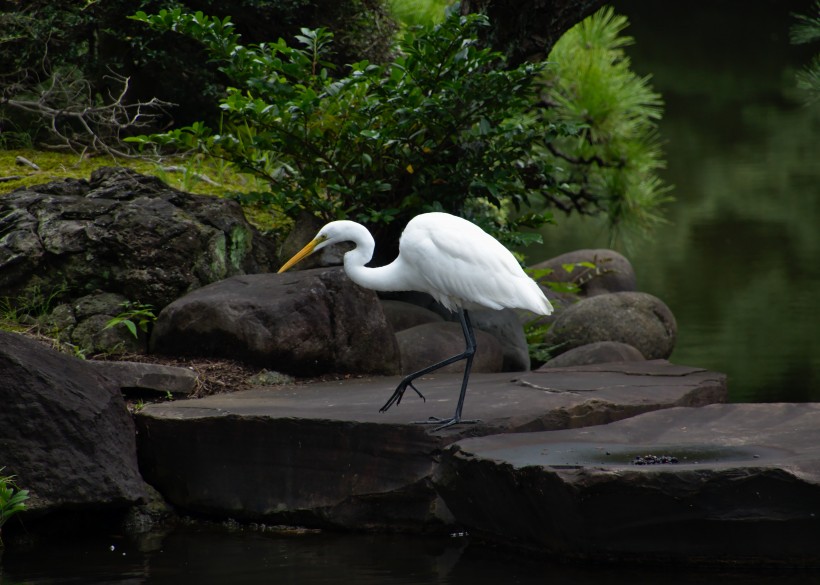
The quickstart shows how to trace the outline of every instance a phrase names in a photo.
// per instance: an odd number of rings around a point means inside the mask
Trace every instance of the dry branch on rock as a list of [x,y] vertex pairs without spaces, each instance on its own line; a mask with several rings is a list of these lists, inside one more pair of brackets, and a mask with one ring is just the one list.
[[102,153],[122,157],[132,157],[130,148],[122,141],[126,136],[148,131],[156,127],[160,119],[167,115],[167,109],[174,104],[153,97],[150,101],[129,103],[126,98],[130,82],[129,78],[112,73],[108,78],[117,85],[116,90],[108,92],[107,101],[99,102],[88,81],[78,76],[55,73],[39,93],[30,99],[14,97],[0,99],[0,104],[41,117],[46,123],[53,142],[43,145],[48,148],[71,151],[79,154]]

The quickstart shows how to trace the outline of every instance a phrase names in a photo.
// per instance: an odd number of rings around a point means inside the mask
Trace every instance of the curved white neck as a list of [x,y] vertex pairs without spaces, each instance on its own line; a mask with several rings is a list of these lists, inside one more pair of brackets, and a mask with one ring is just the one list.
[[398,265],[399,261],[395,261],[385,266],[372,268],[364,266],[371,259],[373,249],[364,250],[358,247],[344,255],[344,261],[345,271],[349,278],[362,287],[378,291],[396,291],[409,290],[410,284],[404,282],[405,278]]
[[411,283],[406,282],[406,276],[401,269],[401,260],[398,259],[385,266],[372,268],[365,266],[372,258],[375,247],[375,241],[365,228],[363,231],[367,233],[367,237],[358,238],[355,242],[356,247],[344,255],[344,265],[345,271],[349,278],[362,287],[378,291],[400,291],[412,289]]

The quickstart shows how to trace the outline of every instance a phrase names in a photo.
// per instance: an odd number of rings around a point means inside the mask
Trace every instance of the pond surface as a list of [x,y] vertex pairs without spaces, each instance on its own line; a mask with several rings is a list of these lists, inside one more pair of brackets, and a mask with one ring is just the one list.
[[[667,208],[668,224],[660,228],[654,238],[621,252],[628,256],[637,273],[639,288],[664,300],[676,316],[680,332],[672,362],[727,372],[732,401],[820,401],[820,160],[820,101],[809,107],[795,87],[794,75],[820,47],[793,47],[788,40],[792,12],[809,13],[810,2],[777,0],[693,2],[622,0],[613,2],[617,12],[628,16],[632,25],[626,30],[637,42],[628,50],[635,72],[652,76],[654,86],[667,103],[660,127],[667,164],[662,178],[674,187],[675,202]],[[559,218],[559,226],[545,228],[544,248],[527,252],[533,262],[574,249],[608,247],[608,234],[592,221]]]
[[210,585],[276,584],[311,585],[509,585],[638,585],[711,584],[719,582],[723,585],[807,585],[817,583],[818,572],[794,570],[771,570],[727,571],[718,569],[686,570],[663,567],[614,569],[602,566],[582,566],[544,561],[471,544],[466,537],[429,538],[383,535],[378,536],[309,534],[286,536],[260,532],[188,527],[162,537],[148,538],[138,542],[116,539],[69,543],[28,553],[7,551],[0,569],[0,582],[4,585]]

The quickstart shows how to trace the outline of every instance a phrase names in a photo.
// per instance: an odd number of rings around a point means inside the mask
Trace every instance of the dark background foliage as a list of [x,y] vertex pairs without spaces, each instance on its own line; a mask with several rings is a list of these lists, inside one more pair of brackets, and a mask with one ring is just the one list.
[[[126,18],[139,10],[150,11],[176,6],[220,16],[230,16],[247,44],[284,38],[290,42],[301,27],[326,27],[336,34],[334,62],[341,64],[366,58],[377,63],[388,59],[391,41],[396,26],[381,0],[189,0],[183,3],[164,0],[109,0],[87,3],[78,1],[59,3],[48,0],[0,0],[0,99],[27,92],[49,82],[56,71],[88,82],[90,96],[105,95],[118,90],[112,71],[130,78],[128,102],[147,101],[154,97],[177,104],[166,123],[183,124],[216,116],[218,97],[223,93],[225,80],[214,66],[210,65],[205,51],[199,43],[180,35],[156,32]],[[10,117],[0,110],[0,129],[9,129]],[[15,115],[17,127],[36,121]]]

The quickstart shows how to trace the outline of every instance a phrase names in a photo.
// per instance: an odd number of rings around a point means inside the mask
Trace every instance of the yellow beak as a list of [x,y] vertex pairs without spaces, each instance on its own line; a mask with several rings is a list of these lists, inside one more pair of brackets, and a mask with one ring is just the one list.
[[290,259],[278,270],[278,274],[284,272],[314,252],[316,246],[324,240],[317,238],[310,242]]

